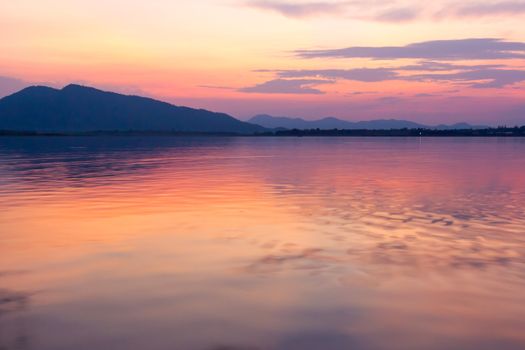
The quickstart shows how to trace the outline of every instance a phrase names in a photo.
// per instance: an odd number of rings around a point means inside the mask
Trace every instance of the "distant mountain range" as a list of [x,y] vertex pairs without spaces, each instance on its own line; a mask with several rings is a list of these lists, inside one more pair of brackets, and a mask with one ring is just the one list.
[[51,132],[66,133],[120,131],[147,132],[179,132],[251,134],[270,131],[267,129],[345,129],[352,130],[361,129],[378,130],[401,129],[406,128],[411,129],[424,128],[445,130],[464,129],[482,129],[486,126],[475,126],[464,123],[449,125],[428,126],[405,120],[378,120],[354,122],[331,118],[310,121],[298,118],[276,117],[265,115],[257,115],[245,123],[226,114],[178,106],[144,97],[124,95],[73,84],[60,89],[41,86],[28,87],[14,94],[0,99],[0,130],[18,132],[35,132],[42,133]]
[[316,120],[305,120],[300,118],[278,117],[267,115],[257,115],[249,120],[250,123],[257,124],[269,129],[324,129],[328,130],[335,129],[344,129],[353,130],[368,129],[372,130],[391,129],[401,129],[405,128],[412,129],[423,128],[444,130],[467,129],[483,129],[488,126],[471,125],[466,123],[459,123],[451,125],[445,125],[429,126],[410,121],[391,119],[387,119],[364,121],[354,122],[337,119],[332,117]]
[[0,99],[0,130],[50,132],[126,131],[189,132],[230,133],[250,134],[257,132],[266,131],[263,127],[238,120],[226,114],[210,112],[205,110],[180,107],[148,98],[133,96],[128,96],[77,85],[69,85],[60,90],[43,86],[35,86],[26,88],[12,95]]

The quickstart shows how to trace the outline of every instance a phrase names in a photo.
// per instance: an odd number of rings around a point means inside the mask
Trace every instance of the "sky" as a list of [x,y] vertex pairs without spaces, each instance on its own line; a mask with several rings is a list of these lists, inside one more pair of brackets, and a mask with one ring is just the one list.
[[353,121],[386,118],[406,119],[429,124],[464,122],[493,125],[525,124],[525,0],[506,1],[478,0],[425,2],[412,0],[149,0],[19,0],[0,1],[0,98],[29,85],[47,85],[59,88],[72,82],[123,93],[148,96],[176,104],[224,112],[245,120],[257,114],[300,117],[314,119],[331,116]]

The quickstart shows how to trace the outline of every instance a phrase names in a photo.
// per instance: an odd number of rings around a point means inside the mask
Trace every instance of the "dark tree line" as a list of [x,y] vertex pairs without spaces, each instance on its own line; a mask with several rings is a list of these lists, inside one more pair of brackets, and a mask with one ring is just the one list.
[[521,137],[525,136],[525,126],[520,127],[502,127],[482,129],[467,129],[447,130],[425,129],[400,129],[378,130],[345,130],[341,129],[325,130],[320,129],[300,130],[296,129],[290,130],[281,130],[273,132],[257,134],[261,136],[353,136],[357,137],[359,136],[394,137],[398,136],[427,137],[431,136],[434,137]]
[[394,129],[374,130],[364,129],[360,130],[348,129],[334,129],[330,130],[316,129],[301,130],[297,129],[270,131],[259,133],[250,134],[207,132],[156,131],[137,131],[133,130],[123,131],[102,131],[80,132],[50,132],[18,131],[0,130],[0,136],[105,136],[211,136],[247,136],[266,137],[270,136],[283,137],[313,137],[317,136],[336,137],[525,137],[525,126],[519,127],[503,127],[480,129],[461,129],[447,130],[425,129],[421,128],[417,129]]

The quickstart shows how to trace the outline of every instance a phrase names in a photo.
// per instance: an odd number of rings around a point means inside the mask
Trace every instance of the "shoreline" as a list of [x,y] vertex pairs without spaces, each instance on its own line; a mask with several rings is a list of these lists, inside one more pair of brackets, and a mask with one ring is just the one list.
[[249,134],[222,132],[188,132],[166,131],[92,131],[78,132],[24,131],[0,130],[0,137],[89,137],[102,136],[125,137],[136,136],[159,137],[272,137],[506,137],[525,137],[525,126],[509,128],[505,127],[482,129],[466,129],[446,130],[424,129],[402,129],[380,130],[344,130],[340,129],[326,130],[315,129],[305,130],[280,130]]

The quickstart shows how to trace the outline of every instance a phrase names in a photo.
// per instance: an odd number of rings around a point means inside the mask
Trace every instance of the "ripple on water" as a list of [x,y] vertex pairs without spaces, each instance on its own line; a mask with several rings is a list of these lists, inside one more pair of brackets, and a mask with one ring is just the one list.
[[476,139],[420,139],[124,138],[1,139],[0,149],[0,347],[11,347],[20,329],[37,349],[96,348],[129,349],[277,349],[462,349],[500,348],[505,350],[524,348],[525,242],[525,142]]

